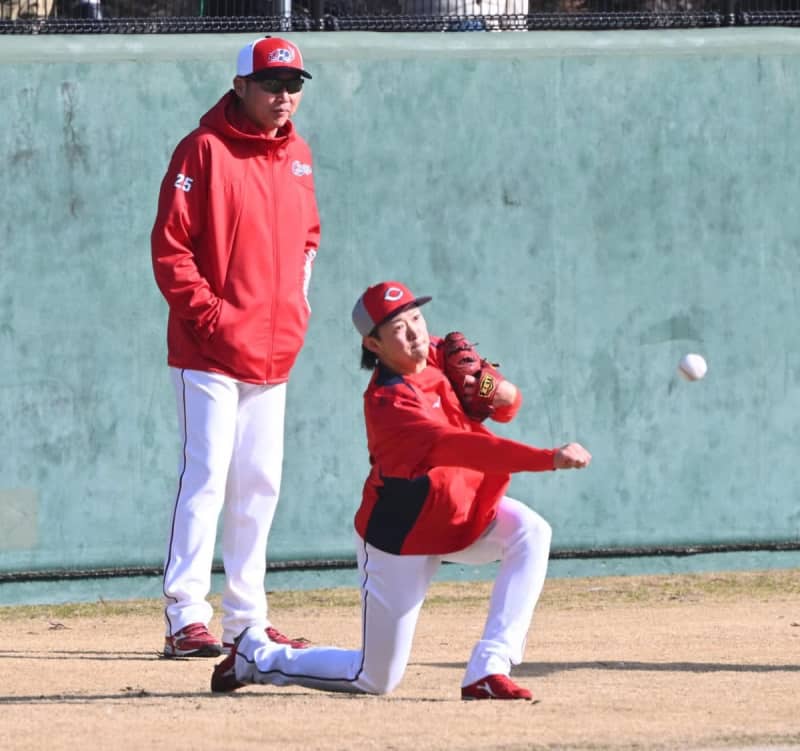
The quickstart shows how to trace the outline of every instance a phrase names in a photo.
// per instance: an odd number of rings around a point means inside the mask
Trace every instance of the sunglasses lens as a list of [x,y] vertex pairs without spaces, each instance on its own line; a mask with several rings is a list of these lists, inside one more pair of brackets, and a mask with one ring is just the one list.
[[296,79],[283,80],[279,79],[265,79],[259,82],[262,89],[268,93],[279,94],[284,90],[291,94],[297,93],[302,90],[303,82],[301,77]]

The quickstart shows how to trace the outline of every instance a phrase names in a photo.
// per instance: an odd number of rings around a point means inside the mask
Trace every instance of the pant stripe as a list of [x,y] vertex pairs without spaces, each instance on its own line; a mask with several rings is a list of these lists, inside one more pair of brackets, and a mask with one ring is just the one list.
[[[183,428],[184,434],[183,438],[182,457],[183,463],[179,476],[177,492],[173,508],[167,557],[164,569],[164,575],[162,579],[162,591],[165,598],[177,602],[176,598],[168,596],[166,592],[166,576],[171,562],[173,550],[173,544],[178,505],[180,501],[184,476],[187,466],[187,459],[186,450],[188,439],[188,433],[186,403],[186,387],[184,377],[185,370],[181,368],[182,394],[183,422]],[[172,625],[169,620],[169,617],[165,608],[165,615],[169,628],[170,635],[174,633]]]
[[[363,672],[366,652],[366,631],[368,600],[367,584],[369,576],[367,572],[368,560],[368,551],[364,542],[365,561],[364,566],[364,578],[361,589],[364,593],[364,599],[362,625],[362,638],[361,661],[354,676],[336,677],[322,677],[315,675],[300,673],[290,673],[277,669],[265,671],[260,671],[254,660],[239,652],[239,656],[248,663],[255,666],[259,674],[264,676],[271,675],[281,675],[293,681],[298,681],[302,685],[301,681],[313,681],[321,684],[328,683],[353,684],[357,683]],[[361,688],[353,687],[353,692],[363,692]]]

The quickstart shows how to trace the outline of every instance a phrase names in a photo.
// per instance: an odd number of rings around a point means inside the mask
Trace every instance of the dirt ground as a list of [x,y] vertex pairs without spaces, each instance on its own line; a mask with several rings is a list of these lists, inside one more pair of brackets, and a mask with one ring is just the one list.
[[[489,583],[435,584],[422,612],[409,669],[398,691],[385,697],[339,695],[294,688],[250,687],[230,695],[211,695],[208,684],[214,659],[161,659],[162,622],[159,602],[145,601],[36,608],[0,608],[0,750],[115,749],[281,749],[285,751],[370,749],[621,749],[800,748],[800,571],[772,571],[678,576],[548,580],[531,629],[525,659],[512,675],[534,691],[537,702],[461,702],[458,693],[467,655],[481,630],[489,589]],[[271,617],[283,631],[319,642],[356,647],[359,635],[358,597],[354,589],[311,592],[277,592],[270,595]]]

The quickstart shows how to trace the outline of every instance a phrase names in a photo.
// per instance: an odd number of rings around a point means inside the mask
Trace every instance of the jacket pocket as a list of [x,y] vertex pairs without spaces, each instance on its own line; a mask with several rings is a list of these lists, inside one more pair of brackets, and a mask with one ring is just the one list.
[[205,344],[204,348],[208,357],[222,364],[232,364],[236,362],[239,345],[240,334],[238,330],[241,317],[240,311],[232,305],[222,300],[216,325],[213,332]]

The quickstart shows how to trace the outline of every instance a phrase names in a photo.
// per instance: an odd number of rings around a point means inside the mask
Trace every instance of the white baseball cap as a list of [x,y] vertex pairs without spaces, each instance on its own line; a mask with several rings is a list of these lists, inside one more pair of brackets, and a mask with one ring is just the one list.
[[303,78],[312,79],[311,75],[303,69],[303,60],[299,48],[291,42],[283,38],[267,36],[250,43],[240,50],[237,62],[237,76],[259,79],[270,77],[271,73],[275,71],[297,71]]

